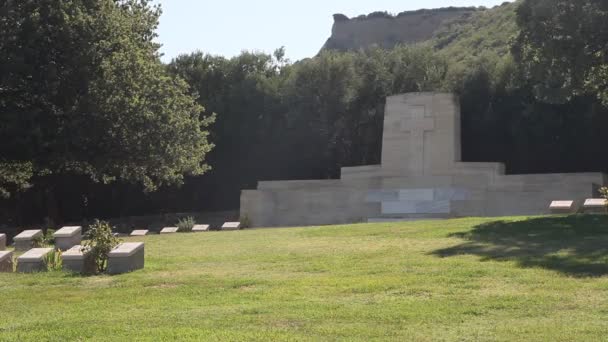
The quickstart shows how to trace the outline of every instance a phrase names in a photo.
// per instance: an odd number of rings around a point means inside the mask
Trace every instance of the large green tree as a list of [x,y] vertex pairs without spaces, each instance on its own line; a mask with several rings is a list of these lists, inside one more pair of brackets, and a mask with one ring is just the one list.
[[213,122],[213,116],[201,116],[204,110],[190,93],[187,83],[168,73],[161,61],[155,32],[161,11],[148,0],[0,0],[0,121],[0,193],[5,195],[33,184],[52,187],[58,177],[83,174],[93,180],[107,183],[116,180],[138,183],[153,191],[164,184],[182,184],[185,175],[201,175],[208,169],[204,158],[213,146],[208,141],[206,127]]
[[514,56],[521,65],[527,77],[534,83],[537,96],[549,102],[563,103],[578,95],[592,94],[602,100],[603,104],[608,105],[608,0],[523,0],[517,11],[517,22],[521,31],[513,47]]

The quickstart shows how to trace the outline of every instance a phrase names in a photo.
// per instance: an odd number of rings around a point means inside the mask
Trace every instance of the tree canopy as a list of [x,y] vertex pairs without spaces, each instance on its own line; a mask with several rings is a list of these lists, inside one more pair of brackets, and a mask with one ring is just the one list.
[[517,9],[517,22],[521,31],[513,47],[514,55],[528,78],[533,79],[536,95],[548,102],[563,103],[571,100],[574,96],[589,94],[596,96],[608,106],[608,2],[604,0],[524,0]]
[[0,192],[5,195],[28,186],[51,183],[53,178],[72,174],[85,175],[93,180],[107,183],[118,179],[141,184],[148,190],[154,190],[164,184],[180,184],[185,175],[201,175],[209,168],[203,161],[213,146],[208,142],[206,128],[213,120],[213,116],[201,117],[203,109],[191,94],[187,82],[169,74],[160,61],[155,31],[161,11],[148,0],[6,0],[0,6],[0,112],[2,123],[0,127]]

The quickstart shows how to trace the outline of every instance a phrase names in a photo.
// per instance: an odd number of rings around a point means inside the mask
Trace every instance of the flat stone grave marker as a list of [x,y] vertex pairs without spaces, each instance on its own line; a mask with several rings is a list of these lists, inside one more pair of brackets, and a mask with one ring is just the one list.
[[605,199],[599,199],[595,198],[593,199],[587,199],[584,203],[583,208],[585,212],[590,213],[603,213],[607,212],[607,200]]
[[175,227],[164,227],[160,232],[160,234],[173,234],[178,232],[179,228]]
[[149,230],[135,230],[129,235],[133,237],[146,236],[149,234]]
[[15,247],[15,251],[26,251],[34,247],[36,240],[42,238],[43,234],[42,230],[25,230],[18,235],[14,237]]
[[240,230],[241,226],[241,223],[239,222],[227,222],[222,225],[221,230],[226,231]]
[[71,226],[69,227],[64,227],[54,233],[55,244],[57,248],[63,251],[66,251],[72,248],[73,246],[80,245],[82,238],[82,226]]
[[64,271],[68,271],[76,273],[85,274],[90,274],[94,273],[96,268],[95,261],[90,254],[90,250],[80,245],[76,245],[71,248],[62,254],[62,266]]
[[553,201],[550,205],[550,209],[551,213],[556,214],[572,213],[573,212],[575,208],[574,201]]
[[26,273],[43,272],[47,270],[46,264],[44,258],[54,250],[51,248],[35,248],[28,251],[22,255],[18,257],[17,262],[17,271],[20,273]]
[[6,249],[7,238],[6,234],[0,234],[0,251],[2,251]]
[[194,226],[193,227],[192,232],[198,233],[199,232],[204,232],[209,231],[210,226],[208,225],[196,225]]
[[13,252],[11,251],[0,251],[0,273],[8,273],[13,272]]
[[108,254],[108,274],[119,274],[131,272],[135,270],[142,269],[144,268],[145,256],[144,242],[135,242],[131,243],[123,243],[119,245]]

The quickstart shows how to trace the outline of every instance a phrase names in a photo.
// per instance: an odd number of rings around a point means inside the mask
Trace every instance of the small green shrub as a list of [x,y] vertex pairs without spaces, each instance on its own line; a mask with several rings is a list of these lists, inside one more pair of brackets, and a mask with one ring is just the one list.
[[96,220],[93,224],[89,226],[86,236],[87,241],[85,241],[83,248],[90,249],[91,257],[94,261],[96,266],[96,272],[101,273],[105,272],[107,268],[107,261],[109,252],[122,242],[112,234],[112,228],[108,222]]
[[600,189],[599,192],[603,198],[608,199],[608,187],[604,187]]
[[44,261],[46,265],[48,271],[61,271],[62,269],[62,255],[61,251],[57,250],[53,250],[53,251],[49,253],[45,256]]
[[178,232],[192,232],[193,227],[196,223],[195,219],[190,216],[183,219],[178,220],[178,222],[176,226],[178,227]]
[[33,239],[33,247],[35,248],[39,248],[45,246],[45,240],[44,236],[40,236],[42,237],[37,237]]
[[34,239],[33,242],[33,246],[36,247],[40,247],[53,246],[54,244],[54,235],[55,231],[56,230],[48,228],[42,236]]
[[55,229],[49,229],[51,228],[47,229],[43,237],[42,242],[43,245],[54,245],[55,241],[54,234],[56,231]]

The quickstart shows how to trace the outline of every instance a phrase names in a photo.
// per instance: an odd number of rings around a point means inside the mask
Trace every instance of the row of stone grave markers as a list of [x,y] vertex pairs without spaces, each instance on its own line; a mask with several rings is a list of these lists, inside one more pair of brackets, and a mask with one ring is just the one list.
[[[56,249],[63,251],[61,256],[63,269],[71,272],[88,274],[94,272],[95,264],[87,250],[82,245],[82,226],[71,226],[62,228],[54,233],[55,248],[34,248],[36,244],[43,236],[42,230],[26,230],[14,237],[15,251],[24,253],[17,258],[17,272],[24,273],[45,272],[47,268],[45,258]],[[145,258],[145,247],[143,242],[129,242],[120,244],[108,254],[108,274],[115,274],[125,273],[144,268]],[[6,234],[0,234],[0,272],[13,272],[13,259],[14,251],[6,251],[7,238]],[[221,227],[221,231],[241,230],[241,222],[226,222]],[[205,232],[210,230],[210,225],[195,225],[191,232]],[[159,234],[172,234],[178,232],[178,227],[165,227]],[[135,230],[129,236],[148,236],[149,230]]]
[[[81,245],[82,239],[82,227],[77,226],[73,227],[64,227],[54,233],[55,245],[56,249],[61,250],[62,266],[64,270],[79,273],[90,274],[95,271],[95,263],[88,250]],[[43,272],[47,270],[46,257],[55,250],[55,248],[34,248],[36,243],[43,235],[42,230],[25,230],[14,238],[16,252],[26,251],[17,258],[17,272],[26,273]],[[108,274],[118,274],[130,272],[144,268],[144,242],[139,242],[120,243],[108,255]],[[13,272],[13,251],[6,251],[6,234],[0,234],[0,272]]]
[[[221,231],[233,231],[241,229],[241,222],[225,222],[221,227]],[[194,225],[192,231],[194,233],[206,232],[210,231],[210,225]],[[179,232],[179,227],[164,227],[160,232],[161,235],[174,234]],[[130,235],[131,237],[146,236],[150,234],[150,230],[133,230]]]
[[608,213],[608,199],[600,199],[594,198],[592,199],[586,199],[583,204],[581,208],[577,206],[575,201],[571,200],[561,201],[553,201],[550,205],[550,210],[552,214],[570,214],[577,213],[581,209],[583,213]]

